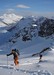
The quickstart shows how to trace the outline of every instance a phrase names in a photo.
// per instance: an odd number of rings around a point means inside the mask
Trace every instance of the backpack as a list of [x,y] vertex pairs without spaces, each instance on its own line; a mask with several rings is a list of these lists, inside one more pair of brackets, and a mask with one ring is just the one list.
[[14,49],[15,53],[16,52],[19,56],[20,54],[18,49]]

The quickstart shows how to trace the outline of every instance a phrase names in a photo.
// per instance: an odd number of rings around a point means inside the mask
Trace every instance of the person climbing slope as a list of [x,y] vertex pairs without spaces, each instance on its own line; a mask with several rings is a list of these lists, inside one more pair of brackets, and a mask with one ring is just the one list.
[[42,54],[39,54],[39,58],[40,56],[39,61],[40,63],[42,60]]
[[18,50],[18,54],[16,49],[12,49],[11,51],[12,52],[6,55],[8,56],[13,55],[14,57],[14,64],[17,65],[19,64],[19,58],[18,60],[19,52]]

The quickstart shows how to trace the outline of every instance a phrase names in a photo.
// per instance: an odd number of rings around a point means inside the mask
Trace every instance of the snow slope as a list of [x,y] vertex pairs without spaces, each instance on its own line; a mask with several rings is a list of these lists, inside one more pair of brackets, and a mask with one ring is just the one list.
[[[39,42],[35,43],[34,45],[34,42],[32,46],[31,44],[29,45],[28,45],[28,42],[25,43],[25,42],[20,41],[20,43],[18,42],[16,44],[11,46],[12,45],[7,44],[0,46],[0,54],[1,52],[4,54],[0,55],[0,74],[3,75],[7,74],[10,75],[19,75],[17,74],[22,75],[54,75],[54,69],[52,69],[54,66],[54,45],[52,44],[53,40],[51,39],[46,39],[48,40],[39,37],[38,40],[39,38]],[[23,49],[20,49],[19,64],[17,67],[13,66],[14,65],[13,60],[13,56],[8,57],[8,67],[7,64],[7,58],[6,53],[9,53],[6,51],[10,50],[10,46],[11,48],[15,48],[16,47],[17,48],[20,46],[20,47]],[[51,50],[44,53],[43,54],[42,62],[39,63],[39,56],[31,57],[27,57],[33,54],[34,53],[41,52],[39,51],[43,49],[47,47],[51,47]],[[20,44],[21,44],[24,46],[22,47],[21,46]],[[25,46],[27,45],[29,46],[26,46],[28,47],[23,47]],[[19,46],[18,47],[18,43],[19,43]],[[31,42],[32,43],[34,40]]]
[[[54,58],[51,57],[54,57],[54,52],[53,51],[49,51],[47,55],[45,56],[43,56],[42,62],[38,63],[39,59],[39,57],[35,57],[25,58],[19,59],[19,63],[20,62],[18,66],[16,67],[12,66],[13,62],[12,59],[13,61],[12,56],[8,58],[8,67],[7,64],[7,59],[6,55],[0,55],[0,75],[7,75],[5,74],[12,75],[19,75],[17,74],[22,75],[54,75],[54,69],[51,68],[54,68]],[[49,57],[50,55],[50,59]]]

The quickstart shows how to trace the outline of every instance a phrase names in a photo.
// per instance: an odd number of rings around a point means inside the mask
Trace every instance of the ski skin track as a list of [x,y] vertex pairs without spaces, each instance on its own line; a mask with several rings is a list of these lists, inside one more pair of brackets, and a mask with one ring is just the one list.
[[[35,62],[37,63],[25,63],[17,65],[18,66],[25,66],[34,64],[38,64],[40,62]],[[0,65],[0,67],[5,68],[14,68],[14,65]]]
[[[6,65],[0,65],[0,67],[7,69],[10,69],[11,71],[11,69],[15,71],[19,71],[24,73],[27,74],[27,73],[37,75],[35,74],[39,75],[40,72],[42,74],[40,75],[44,74],[40,71],[42,70],[31,71],[22,69],[16,68],[14,66]],[[50,75],[52,74],[47,71],[48,72],[43,75]],[[11,75],[13,75],[14,72],[12,72],[14,71],[10,72]],[[45,71],[47,70],[43,70],[41,71]],[[39,65],[38,67],[40,67]]]

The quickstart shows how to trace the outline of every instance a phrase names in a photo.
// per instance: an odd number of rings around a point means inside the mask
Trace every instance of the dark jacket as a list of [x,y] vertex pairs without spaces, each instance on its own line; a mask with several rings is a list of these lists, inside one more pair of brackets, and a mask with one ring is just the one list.
[[9,55],[8,53],[7,56],[13,55],[15,60],[16,56],[17,58],[18,56],[17,52],[12,53],[12,51]]

